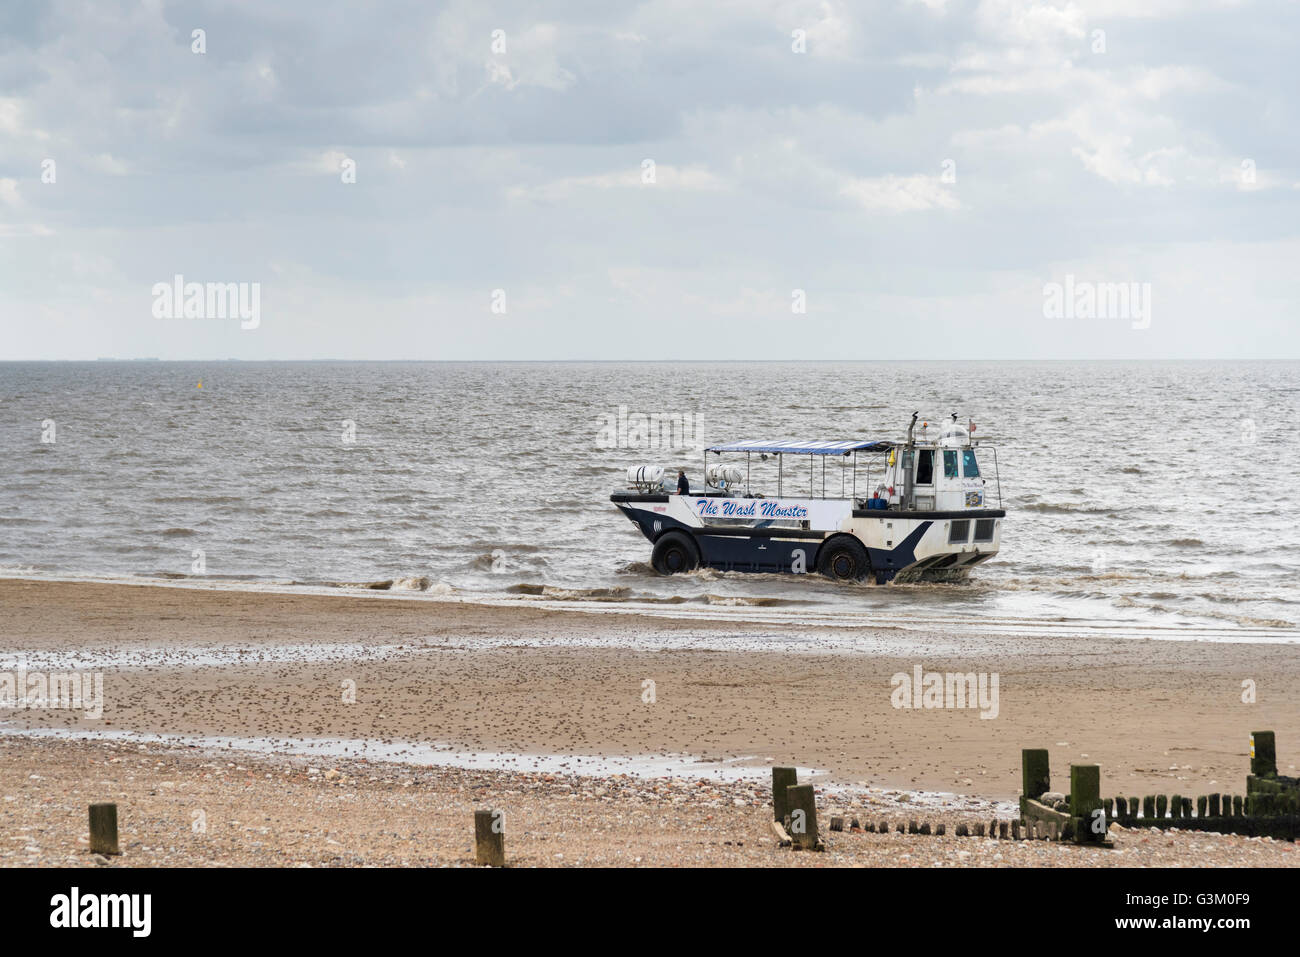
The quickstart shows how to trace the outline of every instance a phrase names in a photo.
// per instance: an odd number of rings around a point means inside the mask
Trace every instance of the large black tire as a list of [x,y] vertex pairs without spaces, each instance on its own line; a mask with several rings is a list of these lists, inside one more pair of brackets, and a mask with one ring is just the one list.
[[838,581],[859,581],[865,579],[870,572],[870,563],[866,549],[858,539],[844,534],[834,538],[821,547],[817,559],[817,570],[825,576]]
[[652,565],[658,573],[666,575],[690,571],[698,567],[700,560],[698,548],[688,535],[677,531],[670,531],[663,534],[655,543],[652,553]]

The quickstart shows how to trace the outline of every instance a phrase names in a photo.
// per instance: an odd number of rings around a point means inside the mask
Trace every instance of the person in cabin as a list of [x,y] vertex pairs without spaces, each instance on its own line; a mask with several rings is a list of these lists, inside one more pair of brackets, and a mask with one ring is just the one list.
[[679,470],[677,482],[677,494],[685,496],[690,494],[689,489],[689,484],[685,474],[684,470]]

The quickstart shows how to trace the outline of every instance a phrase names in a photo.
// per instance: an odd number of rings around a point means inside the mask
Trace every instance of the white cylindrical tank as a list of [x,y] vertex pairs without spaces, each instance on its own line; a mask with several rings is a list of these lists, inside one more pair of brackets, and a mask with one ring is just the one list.
[[644,465],[629,467],[627,471],[627,478],[630,485],[656,487],[662,484],[664,475],[664,467]]
[[719,488],[733,488],[743,483],[744,477],[742,471],[736,467],[715,463],[707,467],[705,475],[707,484],[712,487]]

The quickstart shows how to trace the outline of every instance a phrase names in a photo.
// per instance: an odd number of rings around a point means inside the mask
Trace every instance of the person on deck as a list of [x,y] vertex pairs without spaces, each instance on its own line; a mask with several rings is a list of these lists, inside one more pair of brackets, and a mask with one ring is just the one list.
[[684,470],[679,470],[677,485],[677,494],[685,496],[690,494],[689,489],[689,484],[685,474]]

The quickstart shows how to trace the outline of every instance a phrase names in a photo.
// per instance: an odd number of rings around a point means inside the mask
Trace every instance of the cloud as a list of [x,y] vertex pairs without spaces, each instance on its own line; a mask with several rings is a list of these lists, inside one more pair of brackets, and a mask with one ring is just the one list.
[[961,205],[949,188],[942,183],[938,177],[913,175],[909,176],[889,176],[870,178],[851,178],[841,188],[841,193],[866,209],[894,213],[923,211],[937,209],[958,209]]
[[727,188],[727,182],[703,166],[676,167],[649,161],[652,165],[591,175],[567,177],[532,186],[512,186],[505,191],[510,198],[554,202],[567,199],[578,194],[613,190],[656,189],[699,191],[715,191]]
[[573,85],[576,80],[575,74],[560,65],[556,50],[558,31],[554,24],[538,24],[516,35],[502,31],[500,38],[493,38],[505,47],[500,54],[494,51],[486,63],[487,78],[489,82],[511,90],[521,87],[533,86],[551,90],[562,91]]
[[[1293,48],[1300,10],[1280,3],[1256,9],[1213,0],[915,0],[905,4],[832,0],[649,0],[635,5],[569,4],[536,11],[496,0],[395,1],[360,17],[343,0],[221,5],[110,2],[89,8],[54,4],[6,32],[0,54],[0,328],[14,355],[365,355],[548,358],[637,355],[690,343],[701,319],[780,321],[776,336],[753,339],[753,354],[786,355],[791,289],[808,290],[807,349],[918,355],[911,343],[866,344],[846,323],[875,309],[960,330],[976,314],[990,347],[1030,355],[1079,355],[1091,342],[1061,328],[1022,325],[1017,309],[1057,263],[1112,263],[1163,283],[1188,282],[1185,323],[1210,323],[1213,297],[1197,300],[1197,284],[1227,283],[1237,298],[1234,348],[1271,356],[1300,353],[1300,324],[1283,322],[1289,286],[1252,293],[1250,266],[1267,243],[1271,269],[1296,247],[1300,230],[1300,100],[1286,94],[1300,79]],[[255,337],[154,342],[157,327],[139,322],[139,289],[176,272],[262,282],[270,314]],[[483,322],[493,288],[509,289],[509,320]],[[1190,349],[1196,344],[1153,328],[1143,348]],[[1189,245],[1196,269],[1180,269],[1164,251]],[[207,53],[191,53],[190,30],[207,30]],[[58,183],[41,183],[43,159],[58,160]],[[345,157],[358,162],[357,182],[339,182]],[[791,51],[794,29],[808,31],[808,54]],[[643,183],[643,160],[655,161],[655,183]],[[648,343],[636,329],[668,329]]]

